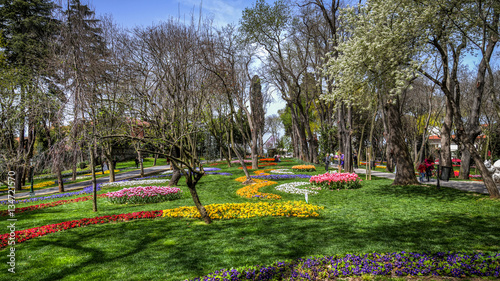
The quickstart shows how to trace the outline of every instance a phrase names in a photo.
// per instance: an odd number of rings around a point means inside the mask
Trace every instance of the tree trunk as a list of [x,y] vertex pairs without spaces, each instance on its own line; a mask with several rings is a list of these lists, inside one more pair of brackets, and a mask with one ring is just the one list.
[[97,191],[96,172],[95,170],[96,166],[95,156],[94,153],[93,146],[92,144],[89,148],[90,158],[90,162],[92,178],[93,194],[93,212],[97,212]]
[[389,134],[388,142],[389,148],[392,153],[392,157],[396,160],[396,176],[393,185],[407,185],[418,184],[414,169],[404,137],[402,128],[401,115],[399,111],[399,100],[396,96],[396,103],[390,100],[384,105],[384,109],[386,112],[387,122]]
[[115,180],[114,165],[113,156],[110,154],[105,153],[104,155],[108,164],[109,174],[109,182],[114,182]]
[[461,151],[462,154],[460,166],[459,179],[469,179],[470,172],[470,168],[471,156],[469,151],[464,147]]
[[252,133],[252,142],[251,151],[252,165],[252,169],[258,169],[258,139],[257,132],[256,128],[253,128]]
[[59,192],[63,192],[65,191],[64,188],[63,178],[62,175],[61,170],[58,166],[56,172],[58,184]]
[[205,208],[202,204],[200,200],[196,190],[196,186],[197,180],[192,180],[189,176],[189,181],[187,178],[186,182],[187,184],[193,200],[202,218],[206,224],[210,224],[212,221]]
[[470,143],[466,143],[465,145],[466,147],[469,151],[475,163],[477,168],[480,170],[480,174],[482,175],[483,181],[490,195],[490,198],[500,198],[500,193],[498,188],[496,184],[493,180],[487,169],[484,164],[484,163],[476,149],[474,145]]
[[138,149],[137,151],[138,157],[140,168],[140,176],[143,177],[144,177],[144,169],[142,156],[142,152]]
[[172,164],[172,160],[171,163],[172,167],[173,165],[173,173],[171,178],[169,182],[169,186],[173,187],[178,185],[178,181],[179,181],[182,175],[180,171],[177,167],[177,166]]
[[453,123],[453,110],[451,106],[451,103],[448,98],[446,101],[446,113],[441,131],[441,159],[442,163],[440,163],[441,166],[452,167],[451,156],[451,148],[450,150],[451,142],[451,130]]

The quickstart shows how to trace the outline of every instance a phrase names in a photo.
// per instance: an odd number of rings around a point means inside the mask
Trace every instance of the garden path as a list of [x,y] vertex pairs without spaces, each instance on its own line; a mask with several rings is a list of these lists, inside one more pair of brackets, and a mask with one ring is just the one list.
[[[115,175],[115,179],[116,181],[140,177],[140,169],[128,171]],[[73,191],[82,189],[92,184],[91,179],[86,181],[78,182],[79,183],[65,184],[64,187],[65,191]],[[146,176],[170,169],[168,164],[163,166],[156,166],[144,168],[144,175]],[[35,190],[35,195],[47,195],[57,193],[59,192],[58,187],[52,187],[48,188]],[[27,188],[22,191],[17,191],[15,195],[16,200],[29,197],[29,188]],[[105,176],[97,179],[97,183],[103,183],[109,181],[109,176]],[[7,193],[3,194],[5,195],[0,196],[0,201],[9,199]]]
[[[446,187],[453,188],[464,191],[485,194],[489,194],[483,182],[481,181],[468,181],[464,180],[460,181],[455,180],[451,180],[447,182],[444,181],[440,181],[440,187]],[[374,171],[372,169],[371,174],[374,176],[386,178],[390,179],[394,179],[395,175],[394,173]],[[423,184],[437,185],[437,180],[431,178],[429,182],[424,181]],[[365,169],[355,169],[355,173],[365,175],[366,171]]]

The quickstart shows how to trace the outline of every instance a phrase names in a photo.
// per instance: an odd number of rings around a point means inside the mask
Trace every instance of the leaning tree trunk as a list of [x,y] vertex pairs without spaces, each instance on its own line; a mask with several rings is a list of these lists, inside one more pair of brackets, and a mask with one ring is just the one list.
[[[193,173],[189,172],[190,175],[186,175],[186,182],[191,195],[194,202],[202,218],[206,224],[210,224],[212,221],[206,210],[206,209],[202,204],[197,193],[196,189],[196,185],[199,180],[202,176],[193,175]],[[194,179],[191,177],[195,177]]]
[[399,102],[396,97],[397,102],[395,103],[389,101],[385,104],[384,108],[387,119],[388,131],[389,131],[388,142],[390,149],[393,153],[393,156],[396,161],[396,176],[393,185],[407,185],[418,184],[417,178],[416,178],[413,165],[411,159],[404,137],[402,127],[401,116],[399,112]]

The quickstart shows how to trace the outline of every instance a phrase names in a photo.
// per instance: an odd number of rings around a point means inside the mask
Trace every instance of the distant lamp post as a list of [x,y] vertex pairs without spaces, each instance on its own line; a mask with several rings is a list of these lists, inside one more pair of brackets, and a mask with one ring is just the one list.
[[30,195],[31,197],[35,195],[34,188],[33,190],[34,182],[34,163],[33,159],[30,159],[30,164],[31,176],[31,180]]

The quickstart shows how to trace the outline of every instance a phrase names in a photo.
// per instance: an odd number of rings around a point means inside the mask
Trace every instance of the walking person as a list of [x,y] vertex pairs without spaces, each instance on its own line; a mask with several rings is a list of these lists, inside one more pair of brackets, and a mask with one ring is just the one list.
[[325,165],[325,171],[328,172],[330,161],[330,155],[328,154],[327,153],[324,159]]
[[430,156],[424,161],[426,168],[426,176],[428,183],[430,180],[431,175],[432,177],[432,171],[434,168],[434,163]]
[[426,167],[425,163],[421,162],[423,163],[420,163],[417,169],[420,175],[419,181],[422,182],[424,181],[424,179],[426,172]]
[[358,167],[358,157],[356,153],[354,153],[353,156],[353,160],[354,168],[357,169]]

